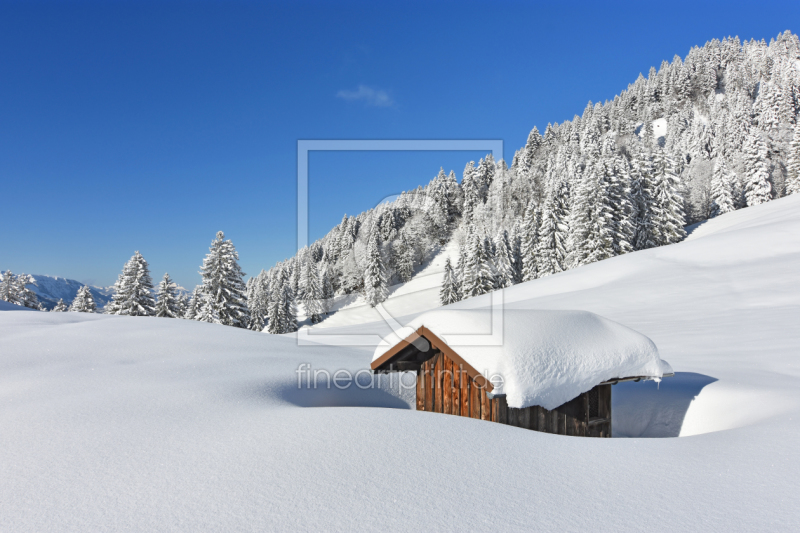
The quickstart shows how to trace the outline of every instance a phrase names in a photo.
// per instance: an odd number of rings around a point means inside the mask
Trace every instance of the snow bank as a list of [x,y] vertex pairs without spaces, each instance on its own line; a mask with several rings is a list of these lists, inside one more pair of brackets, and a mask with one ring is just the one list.
[[0,311],[33,311],[33,309],[11,303],[1,300],[0,301]]
[[[798,363],[800,300],[800,194],[717,217],[680,244],[632,253],[506,289],[505,307],[591,311],[648,335],[677,375],[656,383],[621,383],[613,387],[613,435],[637,438],[589,439],[547,434],[473,419],[387,407],[408,405],[384,389],[298,387],[298,365],[309,363],[312,370],[366,369],[375,349],[297,345],[296,339],[191,321],[78,313],[0,313],[0,531],[313,531],[460,530],[478,523],[496,530],[570,531],[596,529],[619,531],[800,531],[800,460],[800,367]],[[374,322],[324,330],[325,334],[389,334],[389,324]],[[458,307],[488,305],[489,296],[459,302]],[[687,438],[638,438],[692,434]]]
[[[547,409],[554,409],[604,381],[615,378],[645,376],[657,379],[672,372],[671,366],[660,359],[655,344],[647,337],[629,328],[590,312],[580,311],[502,310],[503,335],[496,335],[496,345],[470,344],[491,336],[492,311],[485,309],[470,310],[440,309],[422,314],[409,324],[409,328],[426,327],[443,340],[473,367],[493,383],[495,394],[506,394],[508,406],[518,408],[539,405]],[[373,362],[401,339],[393,333],[374,351]],[[450,342],[454,335],[482,335],[466,342]]]

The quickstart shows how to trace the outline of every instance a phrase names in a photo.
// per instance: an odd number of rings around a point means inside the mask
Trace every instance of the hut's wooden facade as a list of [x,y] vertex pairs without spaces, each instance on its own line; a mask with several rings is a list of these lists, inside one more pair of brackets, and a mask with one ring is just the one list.
[[416,410],[462,416],[501,423],[523,428],[555,434],[595,437],[611,437],[611,386],[619,381],[638,380],[643,377],[633,377],[612,380],[600,383],[589,391],[552,410],[536,406],[519,409],[508,407],[505,396],[492,394],[494,387],[489,380],[469,364],[437,336],[423,326],[417,329],[414,333],[391,348],[371,365],[374,372],[415,371],[417,375],[416,392]]

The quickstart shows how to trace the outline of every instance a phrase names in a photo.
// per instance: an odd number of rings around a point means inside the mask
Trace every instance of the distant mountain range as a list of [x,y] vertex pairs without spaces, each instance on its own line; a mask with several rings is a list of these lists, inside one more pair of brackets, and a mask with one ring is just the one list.
[[[33,277],[37,283],[28,286],[32,291],[36,293],[39,300],[44,306],[48,310],[52,309],[57,303],[61,298],[68,306],[75,297],[79,288],[86,284],[74,280],[58,277],[34,274]],[[112,299],[114,292],[114,286],[100,287],[90,286],[89,289],[96,303],[98,310],[105,306]]]
[[[79,288],[86,284],[75,280],[63,278],[56,276],[39,275],[33,274],[36,283],[28,285],[31,290],[36,293],[39,300],[47,310],[51,310],[55,307],[59,299],[62,299],[68,306],[75,297]],[[93,297],[99,312],[112,299],[114,292],[114,286],[103,287],[89,286],[89,290]],[[189,292],[183,287],[177,285],[176,290],[180,296]]]

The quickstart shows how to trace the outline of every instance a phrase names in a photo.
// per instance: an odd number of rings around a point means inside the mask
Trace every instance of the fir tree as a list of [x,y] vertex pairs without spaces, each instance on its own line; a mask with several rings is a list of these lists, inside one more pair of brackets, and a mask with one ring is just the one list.
[[464,283],[462,287],[462,293],[463,297],[471,297],[481,295],[490,292],[494,287],[494,276],[491,266],[490,259],[487,255],[483,240],[474,231],[469,238],[469,246],[466,259]]
[[616,147],[613,140],[608,140],[605,147],[603,188],[612,212],[612,234],[614,255],[620,255],[633,251],[633,245],[635,233],[635,228],[632,222],[635,210],[630,198],[630,194],[628,166],[626,160],[616,154]]
[[176,285],[166,272],[158,287],[157,294],[157,298],[155,306],[155,316],[159,317],[174,318],[181,317],[178,302],[178,298],[176,292]]
[[747,167],[748,168],[746,181],[745,194],[747,206],[751,206],[761,204],[772,200],[772,185],[770,180],[768,156],[767,148],[763,138],[759,133],[755,132],[749,135],[746,147]]
[[56,305],[53,309],[52,312],[64,312],[68,311],[68,306],[64,303],[63,299],[59,299],[58,303]]
[[539,230],[541,222],[540,212],[532,200],[526,210],[523,221],[521,235],[521,248],[523,268],[522,276],[524,281],[529,281],[539,277],[538,267],[538,263],[536,255],[536,250],[539,238]]
[[551,189],[545,202],[542,212],[542,221],[535,253],[538,257],[539,265],[539,275],[544,276],[557,273],[566,269],[569,229],[568,225],[569,213],[569,186],[565,181]]
[[2,280],[0,283],[0,300],[19,305],[19,301],[17,292],[16,277],[12,271],[8,270],[2,274]]
[[449,256],[445,262],[444,272],[441,290],[440,291],[440,301],[442,305],[446,305],[457,302],[461,299],[454,269],[452,268]]
[[458,260],[456,265],[453,270],[454,272],[453,277],[454,281],[457,285],[457,292],[461,300],[466,297],[464,291],[467,268],[467,262],[466,241],[459,242],[458,251]]
[[794,132],[790,147],[790,151],[787,168],[787,179],[786,186],[787,194],[795,194],[800,192],[800,119],[794,127]]
[[35,285],[35,279],[31,276],[27,274],[14,275],[10,270],[0,274],[0,300],[33,309],[41,310],[42,308],[38,300],[37,294],[27,287],[27,285]]
[[308,258],[305,264],[301,279],[303,304],[307,315],[313,324],[317,324],[322,320],[323,306],[321,301],[323,296],[319,273],[316,264],[312,258]]
[[152,294],[153,286],[148,263],[137,250],[134,255],[125,265],[122,273],[115,284],[115,292],[111,302],[106,306],[105,313],[110,314],[137,316],[153,316],[155,312],[155,301]]
[[78,291],[69,309],[70,312],[75,312],[94,313],[96,310],[96,305],[88,286],[82,286]]
[[186,314],[188,308],[189,302],[189,297],[187,293],[182,293],[178,295],[176,303],[177,303],[177,309],[178,313],[177,318],[184,318]]
[[329,267],[325,266],[320,273],[320,282],[322,293],[322,313],[326,316],[331,312],[334,303],[335,293],[331,280],[331,277],[329,273]]
[[522,246],[521,239],[517,230],[516,224],[512,229],[512,232],[510,237],[513,274],[513,284],[521,283],[523,280],[523,271]]
[[246,289],[243,279],[244,274],[238,264],[239,255],[231,241],[224,239],[224,234],[221,230],[212,242],[209,251],[204,260],[201,269],[203,280],[204,305],[199,314],[198,320],[242,328],[246,328],[249,324],[249,312],[245,296]]
[[637,150],[633,157],[631,187],[631,198],[635,213],[633,221],[634,229],[633,248],[638,251],[656,246],[656,238],[653,232],[653,224],[652,220],[655,194],[655,187],[653,163],[651,149],[646,148]]
[[614,212],[614,206],[608,192],[606,177],[607,170],[606,166],[607,162],[601,158],[596,161],[592,170],[587,173],[587,185],[590,192],[590,214],[586,237],[582,246],[583,254],[582,264],[588,264],[610,258],[616,255],[614,228],[615,219]]
[[367,303],[373,307],[386,300],[388,294],[388,290],[383,262],[379,245],[377,231],[373,231],[367,250],[367,263],[364,275],[364,279],[365,295]]
[[652,223],[656,245],[661,246],[679,242],[685,237],[683,201],[677,190],[677,179],[672,170],[672,164],[670,158],[662,150],[658,150],[654,161],[655,177],[655,193]]
[[728,172],[724,160],[718,157],[714,167],[711,184],[711,198],[712,202],[710,214],[712,218],[735,210],[734,197],[733,178]]
[[398,277],[401,282],[407,282],[411,280],[413,276],[413,248],[409,242],[405,232],[401,232],[398,238],[396,248],[396,264],[395,266]]
[[203,306],[203,299],[202,286],[198,284],[194,289],[183,316],[183,318],[191,320],[196,320],[199,313]]
[[505,288],[513,285],[515,276],[511,248],[507,231],[503,230],[496,235],[494,242],[495,253],[494,257],[495,277],[495,288]]
[[267,332],[273,334],[282,334],[297,331],[296,307],[290,279],[286,272],[286,268],[282,266],[279,271],[275,281],[271,286],[268,314]]
[[256,331],[263,331],[267,321],[267,316],[269,300],[269,277],[267,272],[262,270],[257,277],[251,279],[249,282],[252,286],[247,295],[247,302],[250,315],[250,320],[249,329]]

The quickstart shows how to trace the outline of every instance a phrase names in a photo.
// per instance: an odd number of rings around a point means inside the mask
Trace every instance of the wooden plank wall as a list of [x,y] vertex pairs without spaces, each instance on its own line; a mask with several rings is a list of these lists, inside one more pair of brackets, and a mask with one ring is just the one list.
[[611,385],[599,385],[599,420],[588,421],[588,392],[553,410],[548,410],[538,406],[521,409],[508,407],[504,397],[489,398],[484,387],[478,386],[466,372],[438,350],[431,359],[422,363],[421,368],[417,373],[417,410],[462,416],[501,423],[532,430],[565,435],[599,437],[611,437]]

